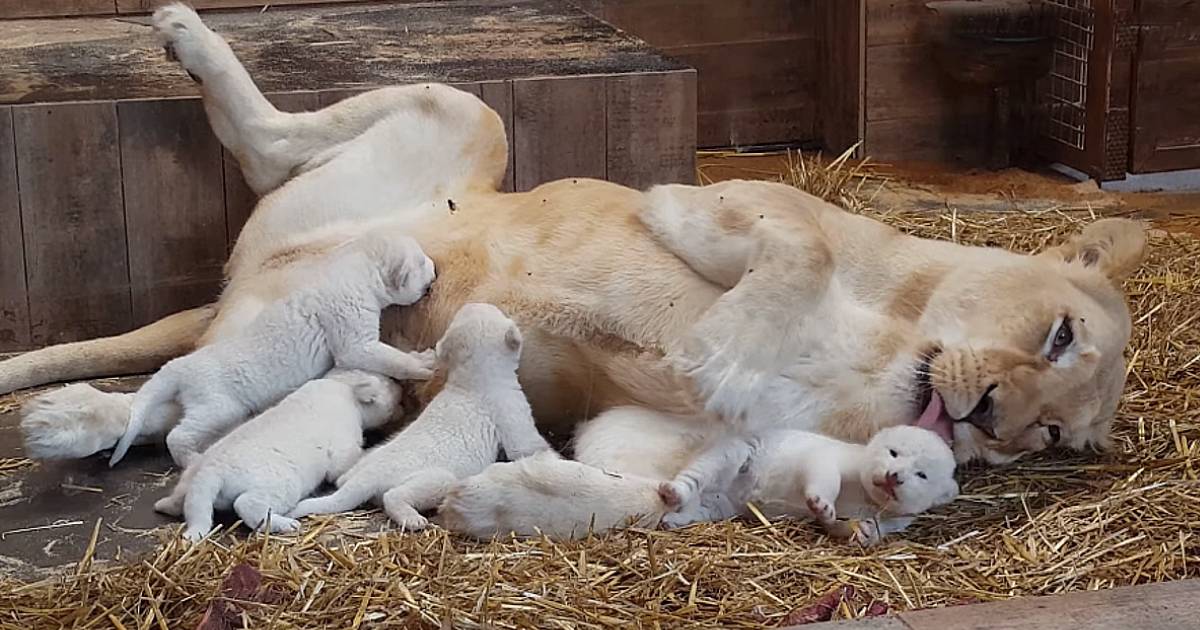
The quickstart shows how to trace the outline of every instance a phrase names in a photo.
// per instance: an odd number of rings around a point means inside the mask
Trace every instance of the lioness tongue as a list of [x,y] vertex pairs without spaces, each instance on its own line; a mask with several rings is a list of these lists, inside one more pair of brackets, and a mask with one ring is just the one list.
[[943,438],[948,443],[953,441],[953,433],[952,420],[944,412],[943,402],[937,391],[933,391],[928,405],[913,425],[933,431]]

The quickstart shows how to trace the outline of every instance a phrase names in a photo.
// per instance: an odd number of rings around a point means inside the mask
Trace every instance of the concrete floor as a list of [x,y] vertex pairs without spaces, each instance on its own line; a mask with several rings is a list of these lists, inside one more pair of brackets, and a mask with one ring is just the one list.
[[[152,529],[178,522],[153,512],[153,503],[168,491],[175,478],[172,462],[163,447],[135,447],[118,467],[109,470],[106,456],[99,455],[83,460],[43,462],[0,476],[0,571],[26,580],[52,568],[76,563],[86,551],[98,519],[102,521],[97,537],[96,559],[111,559],[152,550],[159,542]],[[24,458],[18,428],[19,418],[16,408],[0,414],[0,458]],[[144,378],[108,379],[96,386],[107,391],[134,391]]]

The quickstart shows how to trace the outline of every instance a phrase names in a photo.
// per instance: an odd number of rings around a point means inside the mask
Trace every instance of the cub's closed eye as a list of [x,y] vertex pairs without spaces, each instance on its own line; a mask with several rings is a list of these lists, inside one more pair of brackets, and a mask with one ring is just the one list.
[[920,478],[924,480],[927,479],[926,473],[922,472],[917,472],[916,475]]
[[890,456],[894,458],[899,456],[898,455],[897,451],[893,449],[889,449]]

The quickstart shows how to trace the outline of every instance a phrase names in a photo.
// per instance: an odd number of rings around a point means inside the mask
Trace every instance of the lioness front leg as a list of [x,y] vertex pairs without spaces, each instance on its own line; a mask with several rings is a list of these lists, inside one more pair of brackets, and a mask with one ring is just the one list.
[[649,193],[650,202],[639,216],[658,241],[710,281],[729,288],[667,354],[674,367],[690,377],[707,410],[729,420],[741,420],[769,390],[778,384],[796,359],[805,329],[828,290],[834,267],[833,255],[815,216],[825,208],[806,208],[802,202],[811,198],[789,187],[749,186],[743,181],[707,186],[659,186]]

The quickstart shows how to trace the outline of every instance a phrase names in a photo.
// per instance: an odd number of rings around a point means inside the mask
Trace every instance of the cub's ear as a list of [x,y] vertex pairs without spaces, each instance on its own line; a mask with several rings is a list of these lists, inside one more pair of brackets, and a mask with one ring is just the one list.
[[1142,222],[1120,218],[1106,218],[1092,223],[1063,243],[1047,250],[1042,255],[1097,269],[1114,283],[1120,283],[1133,273],[1144,260],[1147,241],[1146,228]]
[[369,380],[364,379],[355,385],[353,390],[356,398],[359,403],[365,406],[374,405],[378,401],[379,395],[379,389],[375,383]]
[[522,335],[518,327],[514,323],[506,332],[504,340],[506,345],[509,350],[515,352],[521,349],[523,340]]

